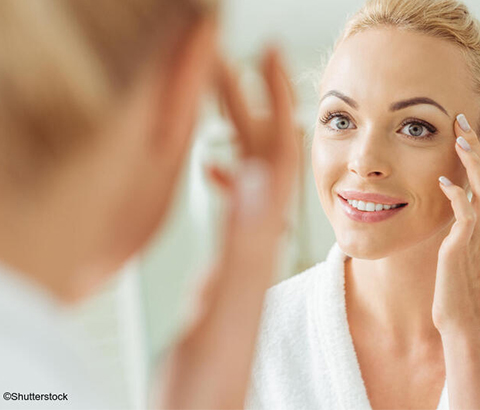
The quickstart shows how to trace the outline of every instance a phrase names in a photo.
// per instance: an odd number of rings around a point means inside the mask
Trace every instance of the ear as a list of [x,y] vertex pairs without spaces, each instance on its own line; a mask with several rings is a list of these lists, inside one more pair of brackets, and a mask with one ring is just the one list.
[[177,43],[172,56],[169,60],[168,67],[164,67],[164,85],[161,89],[162,94],[159,98],[164,113],[156,118],[163,123],[155,127],[157,131],[154,136],[157,140],[154,145],[164,153],[168,153],[168,158],[162,158],[170,164],[182,164],[189,147],[202,93],[211,80],[216,53],[216,32],[217,26],[215,17],[210,15],[199,16],[193,25],[186,29]]

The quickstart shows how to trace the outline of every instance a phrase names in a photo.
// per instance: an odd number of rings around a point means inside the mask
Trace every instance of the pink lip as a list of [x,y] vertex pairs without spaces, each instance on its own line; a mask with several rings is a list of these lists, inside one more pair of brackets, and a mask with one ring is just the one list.
[[408,206],[399,207],[394,209],[378,211],[373,212],[361,211],[351,206],[346,199],[342,198],[339,194],[338,199],[344,211],[349,218],[355,221],[360,222],[371,223],[383,221],[387,219],[392,217],[400,212]]
[[371,202],[383,204],[388,205],[392,205],[408,203],[403,199],[379,194],[371,193],[364,193],[356,191],[337,191],[337,195],[338,194],[345,199],[356,200],[360,200],[366,202]]

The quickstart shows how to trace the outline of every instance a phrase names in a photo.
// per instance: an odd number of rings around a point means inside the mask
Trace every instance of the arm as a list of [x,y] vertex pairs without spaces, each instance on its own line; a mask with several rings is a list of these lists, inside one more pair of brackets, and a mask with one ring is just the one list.
[[243,149],[243,166],[234,178],[219,169],[210,169],[211,175],[224,189],[228,197],[229,210],[222,246],[222,253],[205,286],[192,325],[174,347],[164,367],[164,374],[159,406],[165,408],[239,409],[244,405],[266,289],[270,286],[276,268],[279,240],[297,169],[297,151],[290,93],[286,76],[276,52],[269,52],[264,60],[263,67],[265,81],[269,91],[272,109],[270,117],[260,121],[251,117],[241,95],[236,77],[225,64],[220,63],[218,84]]
[[442,337],[444,352],[449,398],[449,404],[451,409],[476,409],[480,408],[480,331],[473,335],[466,335],[459,332],[457,335],[453,335]]

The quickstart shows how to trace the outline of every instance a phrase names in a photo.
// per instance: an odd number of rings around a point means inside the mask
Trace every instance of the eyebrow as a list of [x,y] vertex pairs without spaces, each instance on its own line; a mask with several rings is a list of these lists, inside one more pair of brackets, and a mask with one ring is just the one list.
[[[426,104],[434,106],[439,109],[445,114],[450,117],[450,116],[444,107],[432,99],[427,97],[416,97],[410,99],[399,101],[391,104],[389,108],[390,111],[397,111],[412,106],[417,105]],[[342,93],[336,90],[329,91],[321,98],[320,103],[329,96],[333,96],[338,98],[342,100],[347,104],[358,111],[359,105],[356,101]]]

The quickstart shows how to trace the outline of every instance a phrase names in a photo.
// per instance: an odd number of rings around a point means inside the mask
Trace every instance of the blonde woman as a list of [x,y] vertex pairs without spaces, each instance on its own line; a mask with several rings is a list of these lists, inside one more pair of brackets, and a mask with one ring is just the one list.
[[325,261],[271,289],[267,297],[264,319],[247,407],[269,409],[479,409],[480,405],[480,146],[478,138],[480,111],[480,24],[463,4],[454,0],[370,0],[350,19],[331,56],[320,83],[318,119],[312,147],[312,165],[321,204],[334,229],[336,240]]
[[1,0],[0,5],[0,384],[2,391],[1,408],[50,408],[102,409],[122,406],[106,393],[103,383],[109,375],[93,379],[72,346],[64,326],[63,307],[87,298],[134,254],[141,251],[165,220],[191,140],[191,133],[201,94],[208,85],[215,82],[237,128],[244,161],[239,174],[231,177],[213,167],[210,176],[219,183],[229,181],[229,209],[222,252],[201,297],[199,308],[190,328],[173,350],[161,385],[150,388],[157,400],[150,405],[171,408],[240,408],[244,399],[264,292],[271,280],[284,211],[293,182],[296,160],[289,88],[276,51],[267,52],[262,68],[272,104],[271,116],[259,122],[251,118],[239,92],[235,77],[216,53],[217,7],[212,0],[43,0],[33,1]]

